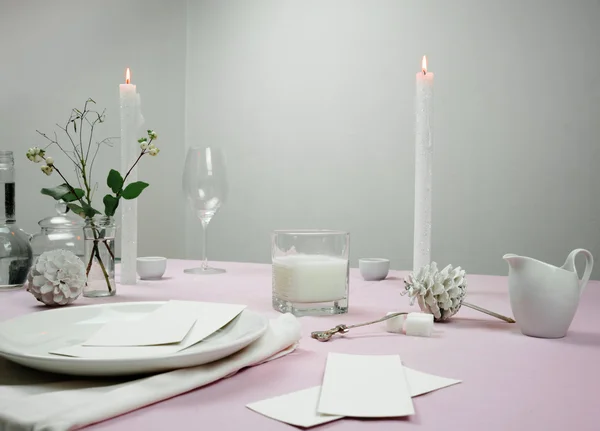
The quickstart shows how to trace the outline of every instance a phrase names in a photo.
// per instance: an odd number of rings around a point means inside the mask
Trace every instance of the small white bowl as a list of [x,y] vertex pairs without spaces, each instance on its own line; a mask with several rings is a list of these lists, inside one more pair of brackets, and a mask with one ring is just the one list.
[[160,279],[164,274],[166,269],[167,259],[164,257],[137,257],[137,272],[142,280],[151,280]]
[[359,260],[359,266],[360,272],[364,280],[369,281],[377,281],[382,280],[386,278],[389,272],[390,263],[389,259],[379,258],[363,258]]

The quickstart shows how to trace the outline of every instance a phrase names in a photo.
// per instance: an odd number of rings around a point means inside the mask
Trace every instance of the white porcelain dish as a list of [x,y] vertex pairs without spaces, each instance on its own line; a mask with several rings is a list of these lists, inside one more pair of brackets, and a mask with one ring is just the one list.
[[268,320],[265,316],[246,309],[231,322],[201,342],[179,352],[152,357],[134,357],[103,359],[68,357],[48,353],[49,351],[82,343],[106,322],[117,320],[135,320],[163,305],[165,302],[133,302],[66,307],[28,314],[0,323],[0,355],[16,363],[39,370],[71,375],[94,376],[111,376],[153,373],[205,364],[228,356],[244,348],[264,334],[268,327]]
[[359,266],[360,272],[364,280],[369,281],[377,281],[385,279],[389,273],[390,263],[389,259],[379,258],[363,258],[359,260]]
[[138,274],[142,280],[156,280],[162,278],[166,270],[167,263],[167,259],[165,257],[153,256],[148,257],[138,257],[136,261],[136,269]]

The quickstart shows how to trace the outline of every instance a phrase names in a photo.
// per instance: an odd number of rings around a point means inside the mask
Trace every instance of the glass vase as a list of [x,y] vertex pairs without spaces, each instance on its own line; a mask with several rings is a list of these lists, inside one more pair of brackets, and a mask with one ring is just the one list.
[[104,297],[116,295],[114,242],[116,234],[116,225],[113,217],[98,215],[93,218],[87,218],[84,229],[85,257],[84,262],[86,266],[87,283],[83,291],[83,296],[88,297]]

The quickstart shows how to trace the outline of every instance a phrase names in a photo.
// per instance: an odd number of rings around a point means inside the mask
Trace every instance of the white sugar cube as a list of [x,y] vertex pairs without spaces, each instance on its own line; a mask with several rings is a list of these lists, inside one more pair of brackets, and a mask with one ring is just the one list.
[[408,314],[404,322],[404,331],[406,335],[413,336],[430,337],[432,333],[434,320],[432,314],[426,313],[417,313],[413,312]]
[[[398,316],[391,318],[385,321],[386,325],[386,331],[392,333],[402,333],[403,325],[407,314],[403,314]],[[385,315],[388,316],[392,314],[396,314],[398,312],[389,312]]]

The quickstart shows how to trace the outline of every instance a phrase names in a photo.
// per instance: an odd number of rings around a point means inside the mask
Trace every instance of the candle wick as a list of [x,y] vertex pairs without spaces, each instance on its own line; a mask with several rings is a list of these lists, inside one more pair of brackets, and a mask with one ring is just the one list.
[[427,73],[425,69],[422,70],[424,76],[425,74],[426,76],[426,72]]

